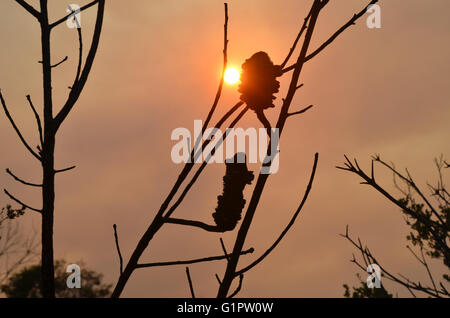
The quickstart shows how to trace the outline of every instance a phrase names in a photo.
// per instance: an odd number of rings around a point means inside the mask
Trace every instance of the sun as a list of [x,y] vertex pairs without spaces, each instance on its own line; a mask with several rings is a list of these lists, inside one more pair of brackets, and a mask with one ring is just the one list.
[[237,69],[233,68],[227,68],[224,75],[224,79],[226,83],[231,85],[235,84],[239,81],[240,77],[240,73]]

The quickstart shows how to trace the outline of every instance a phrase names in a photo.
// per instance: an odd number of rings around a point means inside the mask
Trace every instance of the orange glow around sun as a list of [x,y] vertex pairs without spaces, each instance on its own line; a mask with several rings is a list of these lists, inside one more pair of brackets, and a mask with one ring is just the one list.
[[224,75],[224,79],[226,83],[231,85],[235,84],[239,81],[240,77],[240,73],[237,69],[233,68],[227,68]]

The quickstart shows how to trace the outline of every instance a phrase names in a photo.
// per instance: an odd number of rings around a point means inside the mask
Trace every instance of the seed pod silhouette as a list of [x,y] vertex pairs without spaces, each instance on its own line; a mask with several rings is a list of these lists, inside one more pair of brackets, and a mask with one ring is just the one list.
[[280,85],[276,78],[282,75],[281,68],[280,66],[274,65],[270,58],[266,52],[261,51],[254,54],[242,64],[242,68],[241,83],[237,91],[241,93],[240,99],[247,104],[250,109],[254,110],[257,114],[263,110],[269,108],[274,107],[273,101],[276,97],[273,95],[279,91]]
[[[220,232],[230,231],[234,229],[241,218],[241,214],[246,202],[243,195],[243,192],[246,185],[251,183],[254,178],[253,172],[248,170],[247,167],[245,153],[236,153],[232,160],[226,160],[226,173],[223,179],[223,193],[217,197],[218,201],[215,211],[212,215],[217,226]],[[237,162],[240,157],[241,162]]]

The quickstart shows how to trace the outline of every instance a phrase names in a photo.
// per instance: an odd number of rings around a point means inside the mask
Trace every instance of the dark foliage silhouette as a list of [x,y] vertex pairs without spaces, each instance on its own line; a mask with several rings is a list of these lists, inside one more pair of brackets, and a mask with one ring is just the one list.
[[349,298],[391,298],[394,296],[388,292],[382,284],[380,288],[369,288],[365,280],[364,282],[359,274],[356,274],[357,277],[360,283],[359,287],[352,287],[352,291],[346,283],[343,286],[345,290],[344,297]]
[[[77,262],[81,267],[81,288],[68,288],[66,282],[70,273],[66,273],[66,269],[68,264],[65,260],[55,260],[55,296],[59,298],[100,298],[109,296],[112,285],[102,283],[103,275],[87,268],[82,262]],[[41,278],[40,280],[41,265],[37,264],[32,266],[26,267],[11,276],[7,283],[1,286],[0,289],[8,298],[42,298],[41,287]]]

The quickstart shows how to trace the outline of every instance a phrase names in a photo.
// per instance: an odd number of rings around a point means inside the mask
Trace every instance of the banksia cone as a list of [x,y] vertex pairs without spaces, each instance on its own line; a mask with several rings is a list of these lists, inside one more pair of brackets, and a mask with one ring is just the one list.
[[[231,163],[226,162],[226,173],[223,179],[224,186],[222,195],[218,195],[218,203],[213,216],[214,219],[220,232],[230,231],[234,229],[241,218],[241,214],[246,202],[243,196],[243,192],[246,185],[251,183],[254,178],[253,172],[248,170],[247,167],[245,157],[245,153],[237,153],[233,158],[233,162]],[[244,163],[238,163],[239,155],[244,157]]]
[[242,68],[241,83],[238,90],[241,94],[240,99],[247,104],[249,108],[255,111],[262,110],[267,108],[274,107],[273,101],[276,97],[273,95],[279,91],[280,84],[275,77],[282,76],[281,67],[273,64],[267,53],[261,51],[256,53],[253,55],[243,63]]

